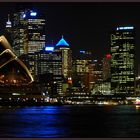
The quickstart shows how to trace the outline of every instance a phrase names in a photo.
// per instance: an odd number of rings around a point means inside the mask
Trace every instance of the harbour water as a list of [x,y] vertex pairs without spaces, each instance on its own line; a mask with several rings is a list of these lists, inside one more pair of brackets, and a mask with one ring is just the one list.
[[66,105],[62,106],[41,106],[23,107],[17,106],[19,107],[9,107],[11,106],[4,107],[0,106],[0,138],[28,138],[99,138],[103,137],[116,138],[125,137],[129,138],[134,137],[140,137],[140,108],[133,105]]

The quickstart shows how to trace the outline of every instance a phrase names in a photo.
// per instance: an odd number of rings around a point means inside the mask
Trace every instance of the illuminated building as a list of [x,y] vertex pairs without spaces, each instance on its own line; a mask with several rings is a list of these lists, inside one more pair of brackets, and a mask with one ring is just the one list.
[[[50,46],[49,47],[45,47],[44,49],[39,52],[36,53],[36,58],[35,58],[37,62],[37,73],[39,80],[38,78],[39,82],[45,81],[44,82],[44,83],[48,83],[53,85],[51,86],[56,86],[56,90],[54,91],[55,93],[53,94],[61,94],[62,92],[62,52],[60,51],[54,51],[54,47]],[[50,77],[50,79],[48,79],[46,78]]]
[[10,20],[10,15],[8,13],[8,21],[6,23],[6,30],[11,30],[12,24]]
[[135,93],[135,55],[135,51],[134,32],[134,27],[130,26],[131,27],[117,27],[115,31],[111,34],[111,92],[114,94],[121,94],[130,95]]
[[137,94],[139,94],[140,96],[140,76],[136,77],[136,90],[135,90]]
[[31,10],[21,10],[18,12],[14,13],[12,20],[13,24],[12,26],[13,30],[13,37],[14,41],[13,43],[13,47],[18,56],[23,54],[32,53],[33,53],[40,50],[44,47],[45,47],[45,20],[40,14],[35,11]]
[[68,78],[71,78],[72,70],[72,52],[70,48],[68,43],[67,43],[63,37],[62,35],[62,37],[58,43],[56,45],[56,49],[61,51],[62,53],[62,73],[65,79],[68,80]]
[[7,39],[10,44],[12,45],[13,40],[12,37],[12,24],[10,20],[10,15],[8,13],[8,19],[6,23],[6,26],[4,35]]
[[111,95],[111,83],[109,82],[103,82],[99,84],[95,84],[93,90],[92,89],[92,94],[106,95]]
[[110,54],[106,54],[106,55],[103,59],[103,79],[104,81],[109,79],[111,75],[110,72],[110,67],[111,55]]
[[13,48],[16,54],[22,58],[24,58],[24,55],[27,60],[22,60],[27,62],[27,65],[34,79],[36,79],[35,74],[36,76],[36,62],[34,58],[35,58],[35,52],[37,52],[41,50],[45,47],[45,43],[46,39],[45,34],[46,34],[45,29],[45,21],[44,17],[37,12],[29,9],[25,10],[20,10],[17,12],[13,14],[12,22],[13,38]]
[[78,85],[81,86],[83,88],[89,88],[89,63],[92,61],[88,60],[75,60],[73,63],[74,75],[73,73],[74,85],[80,84]]
[[93,74],[94,64],[92,62],[93,53],[90,51],[81,50],[79,53],[77,58],[75,59],[77,60],[73,60],[73,78],[74,84],[72,85],[77,86],[78,86],[82,88],[84,88],[84,90],[90,90],[92,88],[93,84]]
[[23,85],[27,85],[33,82],[34,81],[33,78],[28,69],[22,61],[14,54],[12,49],[9,43],[4,36],[1,36],[0,39],[0,60],[1,58],[0,67],[0,82],[2,86],[2,84],[5,85],[18,85],[16,86]]
[[93,62],[93,90],[96,86],[100,86],[100,85],[103,81],[103,75],[102,62],[99,62],[101,61],[94,59],[96,60],[93,60],[92,64]]

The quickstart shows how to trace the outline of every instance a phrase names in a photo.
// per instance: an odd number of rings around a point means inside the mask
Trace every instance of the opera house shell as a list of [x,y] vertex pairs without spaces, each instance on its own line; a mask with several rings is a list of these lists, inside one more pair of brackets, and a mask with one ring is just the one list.
[[4,36],[0,36],[0,84],[3,85],[27,85],[33,82],[33,78],[31,74],[26,66],[16,55],[12,49],[12,48],[7,40]]

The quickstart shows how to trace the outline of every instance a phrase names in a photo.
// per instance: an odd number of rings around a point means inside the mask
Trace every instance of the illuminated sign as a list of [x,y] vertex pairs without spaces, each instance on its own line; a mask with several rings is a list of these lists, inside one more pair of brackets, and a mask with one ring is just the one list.
[[27,17],[26,16],[26,14],[23,14],[23,18]]
[[54,51],[54,47],[45,47],[45,51],[52,52]]
[[128,27],[117,27],[117,30],[125,30],[130,29],[134,29],[134,27],[132,26]]
[[93,60],[93,62],[97,62],[97,60]]
[[82,51],[79,52],[85,54],[85,51],[80,50]]
[[108,58],[111,58],[111,54],[107,54],[106,57],[106,58],[110,59]]
[[36,12],[32,12],[31,11],[30,16],[36,16],[38,14]]

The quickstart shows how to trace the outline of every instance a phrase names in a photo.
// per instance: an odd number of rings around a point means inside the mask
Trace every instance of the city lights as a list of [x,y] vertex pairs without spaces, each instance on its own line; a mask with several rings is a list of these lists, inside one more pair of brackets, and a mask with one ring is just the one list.
[[25,138],[57,138],[74,137],[78,138],[111,137],[140,137],[140,67],[139,63],[140,41],[140,26],[139,22],[140,12],[140,4],[136,3],[125,4],[119,3],[112,4],[97,3],[83,4],[51,3],[33,2],[23,3],[0,3],[1,19],[0,23],[1,25],[0,31],[2,35],[0,38],[0,131],[0,137]]
[[[120,27],[116,29],[118,30],[122,30],[121,32],[117,32],[117,31],[112,34],[111,43],[111,58],[112,56],[111,63],[111,92],[115,94],[131,94],[131,95],[135,93],[134,85],[135,83],[134,76],[135,78],[134,65],[135,56],[134,58],[135,51],[134,38],[134,27]],[[125,30],[127,30],[128,29],[132,29],[127,31],[127,35]],[[126,37],[127,39],[127,46],[126,43]]]
[[45,51],[52,52],[54,51],[54,47],[45,47]]
[[63,37],[62,38],[56,45],[57,46],[69,46],[69,45],[65,40]]
[[106,56],[107,58],[111,58],[111,54],[107,54]]
[[23,18],[27,17],[26,16],[26,14],[23,14]]
[[[46,19],[40,14],[30,9],[15,12],[10,22],[9,14],[8,17],[8,22],[6,22],[6,27],[7,31],[12,33],[13,42],[13,51],[9,50],[5,50],[0,54],[1,58],[4,57],[6,52],[12,54],[20,65],[24,67],[25,73],[31,78],[29,84],[34,84],[33,87],[24,88],[23,91],[27,91],[32,93],[33,88],[37,86],[39,93],[44,96],[51,96],[66,95],[68,92],[71,96],[70,99],[86,100],[91,92],[91,96],[100,95],[99,100],[103,98],[102,96],[112,95],[121,93],[122,94],[133,94],[134,92],[134,65],[134,57],[135,55],[133,51],[135,47],[134,42],[134,34],[133,36],[134,26],[118,26],[111,35],[111,47],[109,53],[105,54],[103,58],[99,57],[95,57],[96,55],[92,48],[88,50],[84,49],[78,50],[77,56],[73,59],[72,45],[71,47],[64,38],[63,35],[54,46],[52,45],[46,46],[46,36],[47,38],[46,29]],[[19,79],[17,80],[13,75],[11,79],[6,78],[6,73],[4,76],[3,72],[0,77],[0,82],[4,84],[8,83],[19,86]],[[75,98],[76,92],[81,93],[85,93],[86,95],[84,98],[82,94]],[[2,68],[10,62],[5,59],[2,61],[6,62],[0,67]],[[17,94],[20,91],[13,91],[12,95],[17,96],[21,96]],[[19,70],[14,70],[17,75],[21,75],[21,71]],[[19,55],[25,64],[25,65],[18,59]],[[39,102],[39,100],[33,97],[34,101]],[[24,78],[22,78],[26,84],[27,83]],[[16,56],[11,52],[15,52]],[[12,24],[13,21],[16,24]],[[127,44],[125,41],[127,38]],[[127,85],[128,81],[130,83]],[[28,69],[25,66],[27,65]],[[19,16],[20,18],[16,18]],[[19,36],[16,35],[19,34]],[[54,42],[51,43],[54,44]]]
[[31,11],[30,16],[36,16],[38,14],[36,12],[32,12]]
[[85,51],[81,50],[80,53],[85,54]]
[[117,27],[117,30],[123,30],[134,29],[134,27],[132,26],[128,27]]

